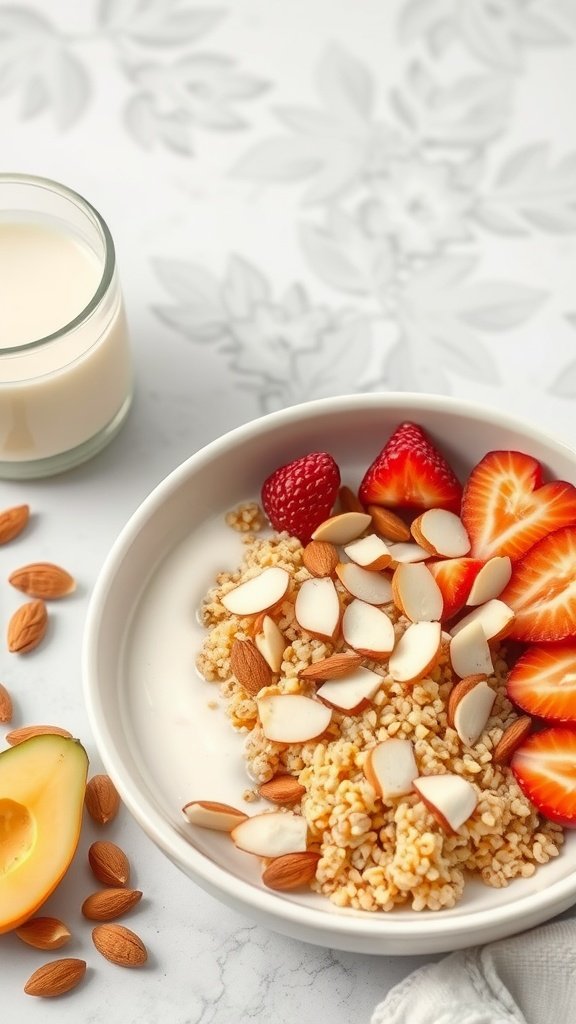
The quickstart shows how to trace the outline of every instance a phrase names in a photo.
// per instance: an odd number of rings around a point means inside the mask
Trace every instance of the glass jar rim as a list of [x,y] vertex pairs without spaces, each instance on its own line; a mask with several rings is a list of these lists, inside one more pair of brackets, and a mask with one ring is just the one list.
[[106,294],[114,274],[116,263],[114,242],[109,229],[104,219],[95,207],[79,193],[58,181],[46,177],[21,173],[0,172],[0,190],[3,183],[41,188],[60,195],[71,202],[91,219],[101,235],[104,246],[104,263],[101,277],[92,297],[83,309],[70,321],[50,334],[22,344],[3,346],[0,350],[0,359],[5,355],[21,354],[61,338],[72,331],[89,318]]

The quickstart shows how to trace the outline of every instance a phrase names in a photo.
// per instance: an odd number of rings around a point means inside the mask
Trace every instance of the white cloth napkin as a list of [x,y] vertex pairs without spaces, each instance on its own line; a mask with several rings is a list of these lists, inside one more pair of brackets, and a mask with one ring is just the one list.
[[370,1024],[574,1024],[576,1020],[576,920],[561,920],[515,937],[453,953],[439,962],[419,968],[391,990],[385,1000],[376,1007]]

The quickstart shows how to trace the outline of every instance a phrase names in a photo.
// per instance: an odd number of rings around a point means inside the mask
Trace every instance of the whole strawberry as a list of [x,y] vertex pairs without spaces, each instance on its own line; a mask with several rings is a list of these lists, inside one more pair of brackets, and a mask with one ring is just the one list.
[[262,504],[272,526],[279,531],[286,531],[300,540],[303,545],[308,543],[314,530],[330,515],[337,496],[340,484],[340,470],[332,456],[324,452],[313,452],[278,468],[264,482],[261,494]]

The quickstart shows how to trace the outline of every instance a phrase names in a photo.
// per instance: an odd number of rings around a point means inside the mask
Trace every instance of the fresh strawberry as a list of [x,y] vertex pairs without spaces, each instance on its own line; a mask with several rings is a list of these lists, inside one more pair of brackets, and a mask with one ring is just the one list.
[[520,451],[490,451],[473,469],[464,487],[461,516],[471,541],[471,556],[486,559],[496,555],[507,555],[513,560],[517,560],[531,547],[546,535],[562,527],[576,524],[576,487],[569,483],[555,480],[544,484],[541,464],[536,459]]
[[324,452],[313,452],[278,468],[264,482],[261,494],[263,507],[273,527],[279,531],[286,531],[299,538],[303,545],[308,543],[314,530],[330,515],[337,496],[340,484],[340,470],[332,456]]
[[365,506],[372,504],[394,507],[414,508],[423,510],[438,507],[458,512],[460,508],[462,487],[450,466],[421,427],[411,422],[404,422],[394,432],[382,450],[365,473],[359,489],[359,498]]
[[478,573],[484,564],[482,560],[464,557],[442,559],[427,562],[427,566],[434,577],[441,591],[444,602],[442,620],[448,620],[464,607],[474,581]]
[[543,731],[534,733],[523,742],[514,753],[511,762],[511,768],[520,787],[525,795],[541,813],[551,820],[565,826],[576,827],[576,731],[566,727],[553,727]]
[[576,724],[576,642],[530,646],[519,658],[510,672],[507,683],[507,694],[510,700],[529,714],[557,722],[572,722]]
[[568,526],[549,534],[532,547],[513,567],[512,575],[509,582],[500,595],[500,600],[514,610],[515,618],[507,635],[512,639],[528,642],[557,641],[576,636],[576,527]]

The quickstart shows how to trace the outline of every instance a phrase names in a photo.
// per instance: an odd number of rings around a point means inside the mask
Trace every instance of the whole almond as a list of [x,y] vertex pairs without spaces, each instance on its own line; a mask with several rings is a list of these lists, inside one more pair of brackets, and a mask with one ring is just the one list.
[[128,858],[122,849],[114,843],[107,841],[94,841],[88,851],[88,858],[91,869],[96,879],[103,884],[118,887],[127,885],[130,875],[130,866]]
[[338,550],[332,543],[324,541],[310,541],[304,549],[302,558],[304,565],[313,576],[318,577],[322,577],[331,576],[334,572],[339,561]]
[[314,879],[320,854],[312,851],[286,854],[275,858],[269,861],[262,874],[262,881],[269,888],[280,891],[288,891],[308,885]]
[[410,541],[412,537],[409,526],[395,513],[391,510],[377,505],[369,505],[367,511],[372,517],[372,525],[376,532],[386,539],[391,541],[404,542]]
[[230,657],[231,670],[238,681],[248,693],[254,696],[263,688],[270,685],[272,678],[271,669],[263,656],[251,640],[241,640],[237,638],[233,642]]
[[98,774],[89,779],[85,793],[85,803],[87,811],[96,823],[102,825],[106,824],[115,818],[119,810],[120,804],[120,797],[109,776],[104,774]]
[[532,730],[532,720],[530,716],[525,715],[520,717],[510,724],[504,731],[500,739],[494,748],[492,756],[493,763],[500,765],[507,765],[515,751]]
[[100,953],[111,962],[124,967],[140,967],[147,961],[147,951],[145,945],[136,933],[121,925],[112,923],[97,925],[92,932],[92,938],[95,946]]
[[5,739],[11,746],[15,746],[38,735],[51,734],[62,736],[68,738],[72,738],[72,734],[67,730],[58,726],[46,725],[34,725],[22,727],[13,730],[6,735]]
[[7,543],[19,535],[28,523],[29,519],[29,506],[26,504],[7,509],[0,512],[0,544]]
[[339,678],[361,666],[363,659],[361,655],[351,651],[334,654],[320,661],[311,664],[298,673],[299,678],[314,681],[324,681]]
[[13,704],[12,699],[8,691],[4,685],[0,682],[0,723],[6,724],[11,722],[13,714]]
[[339,491],[340,506],[343,512],[349,511],[365,513],[365,509],[357,495],[349,486],[343,485]]
[[36,970],[31,976],[24,987],[24,992],[29,995],[41,997],[54,997],[67,992],[78,985],[85,975],[86,969],[86,961],[74,958],[65,958],[49,962]]
[[63,922],[53,917],[36,917],[30,919],[22,925],[16,929],[16,934],[23,942],[35,948],[46,950],[58,949],[67,943],[71,937],[71,932]]
[[290,805],[300,800],[306,791],[304,786],[293,776],[286,774],[278,774],[268,781],[259,786],[259,794],[266,799],[276,804],[285,805]]
[[106,888],[90,894],[84,901],[81,908],[82,913],[86,918],[96,921],[107,921],[112,920],[131,910],[142,898],[142,891],[123,888]]
[[46,606],[43,601],[38,599],[20,606],[13,614],[9,622],[7,638],[9,651],[15,653],[24,653],[32,650],[38,646],[44,637],[47,629],[48,617]]
[[463,677],[459,682],[454,685],[449,694],[447,705],[447,718],[449,726],[454,727],[454,715],[457,706],[463,697],[473,689],[478,683],[487,680],[486,674],[479,673]]
[[67,571],[52,563],[46,562],[36,562],[24,566],[12,572],[8,578],[8,582],[17,589],[34,598],[49,599],[56,599],[67,595],[75,590],[76,584],[74,579]]

